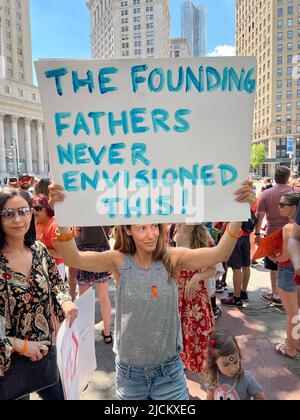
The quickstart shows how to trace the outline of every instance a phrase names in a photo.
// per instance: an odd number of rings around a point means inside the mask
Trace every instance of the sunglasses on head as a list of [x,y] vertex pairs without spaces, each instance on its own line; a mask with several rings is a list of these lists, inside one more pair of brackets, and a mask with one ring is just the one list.
[[45,207],[39,206],[32,206],[33,210],[39,212],[41,212],[44,208]]
[[278,206],[280,207],[278,208],[282,208],[281,209],[287,206],[287,207],[291,207],[295,205],[291,204],[289,204],[280,202]]
[[11,220],[15,218],[16,214],[20,217],[22,218],[29,217],[31,214],[31,209],[28,207],[21,207],[23,208],[14,209],[10,208],[2,210],[1,213],[1,217],[5,218],[3,219]]

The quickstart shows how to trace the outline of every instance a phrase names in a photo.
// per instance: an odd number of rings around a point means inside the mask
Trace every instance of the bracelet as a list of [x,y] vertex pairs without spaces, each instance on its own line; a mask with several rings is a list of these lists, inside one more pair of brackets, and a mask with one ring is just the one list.
[[24,356],[27,350],[29,343],[30,342],[26,339],[25,339],[23,348],[22,349],[20,353],[19,351],[19,355],[21,356]]
[[64,235],[60,235],[60,234],[57,228],[56,232],[55,230],[56,236],[56,240],[60,242],[66,242],[70,241],[75,237],[74,233],[74,229],[72,227],[70,232],[69,233]]
[[226,231],[229,236],[234,239],[238,239],[242,236],[243,232],[241,228],[240,231],[238,234],[234,234],[229,228],[229,226],[227,226]]
[[255,236],[261,236],[261,234],[259,233],[255,233]]

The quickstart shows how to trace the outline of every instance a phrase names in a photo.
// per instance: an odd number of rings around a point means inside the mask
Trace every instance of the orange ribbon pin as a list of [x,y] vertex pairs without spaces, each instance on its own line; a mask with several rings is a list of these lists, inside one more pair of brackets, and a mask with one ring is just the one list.
[[157,288],[158,290],[158,286],[156,285],[152,285],[152,290],[151,288],[152,292],[152,298],[153,300],[156,296],[157,300],[159,298],[159,294]]

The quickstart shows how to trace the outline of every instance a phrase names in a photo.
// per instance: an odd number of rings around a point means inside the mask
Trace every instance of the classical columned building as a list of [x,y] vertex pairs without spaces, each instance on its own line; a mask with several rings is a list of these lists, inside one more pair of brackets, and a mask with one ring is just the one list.
[[0,0],[0,122],[0,178],[25,172],[41,176],[48,174],[49,170],[49,161],[47,149],[44,138],[43,115],[38,88],[33,85],[32,74],[31,35],[30,27],[29,0]]

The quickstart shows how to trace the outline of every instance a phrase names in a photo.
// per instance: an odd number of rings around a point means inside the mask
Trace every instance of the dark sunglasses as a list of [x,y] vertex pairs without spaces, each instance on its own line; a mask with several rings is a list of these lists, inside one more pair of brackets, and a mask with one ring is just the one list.
[[23,208],[14,209],[10,208],[2,210],[1,213],[1,217],[5,218],[3,219],[11,220],[15,218],[16,217],[16,213],[19,217],[23,218],[31,216],[31,208],[27,207],[21,207]]
[[41,212],[44,208],[45,207],[39,206],[34,206],[32,207],[34,211]]
[[281,209],[287,206],[288,207],[292,207],[295,205],[293,204],[282,203],[280,202],[278,206],[280,207],[278,208],[282,208]]

